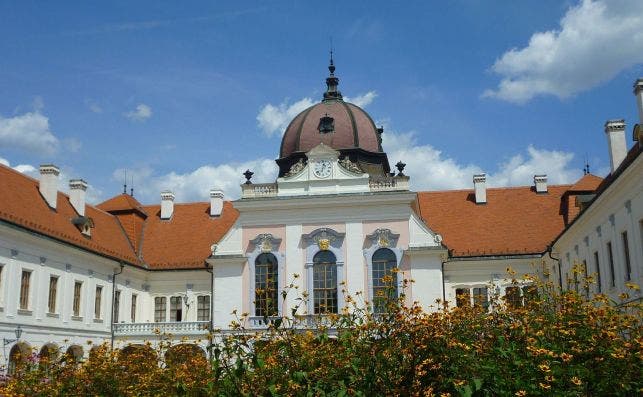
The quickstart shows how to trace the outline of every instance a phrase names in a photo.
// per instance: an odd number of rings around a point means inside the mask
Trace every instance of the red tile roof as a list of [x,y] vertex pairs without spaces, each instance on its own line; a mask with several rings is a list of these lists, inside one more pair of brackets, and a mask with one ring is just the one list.
[[420,215],[431,229],[442,235],[444,244],[449,248],[453,256],[474,256],[513,255],[542,253],[565,226],[561,212],[561,197],[569,189],[570,185],[549,186],[547,194],[537,194],[533,187],[487,188],[487,204],[476,204],[473,190],[464,190],[425,192],[418,193],[418,200]]
[[592,174],[586,174],[569,188],[570,191],[594,191],[600,184],[604,179]]
[[234,223],[238,217],[238,212],[230,202],[225,202],[221,216],[212,218],[209,214],[209,203],[199,202],[186,204],[174,204],[174,210],[171,220],[160,220],[160,205],[152,205],[144,207],[149,216],[145,223],[141,245],[143,259],[153,269],[203,268],[205,264],[205,259],[211,255],[210,246],[221,239]]
[[0,184],[2,193],[0,197],[0,219],[9,223],[34,232],[45,235],[95,253],[134,264],[138,261],[121,227],[115,217],[95,207],[88,205],[84,216],[92,218],[94,226],[91,230],[91,237],[85,237],[70,220],[79,216],[69,202],[69,197],[63,193],[58,193],[56,210],[51,209],[39,193],[39,182],[6,166],[0,165]]

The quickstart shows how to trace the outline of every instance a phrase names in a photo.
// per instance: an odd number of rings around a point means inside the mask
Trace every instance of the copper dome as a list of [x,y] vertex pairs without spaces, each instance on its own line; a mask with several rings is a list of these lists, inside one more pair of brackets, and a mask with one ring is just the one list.
[[382,150],[381,139],[382,129],[377,127],[370,116],[362,109],[356,105],[345,101],[337,88],[339,80],[334,74],[335,68],[331,57],[331,63],[329,67],[330,75],[326,80],[327,88],[322,101],[304,110],[293,119],[285,130],[280,147],[280,157],[277,161],[280,168],[280,176],[285,175],[293,164],[301,159],[305,159],[305,153],[321,143],[331,147],[360,165],[364,171],[374,174],[388,173],[390,169],[386,155]]

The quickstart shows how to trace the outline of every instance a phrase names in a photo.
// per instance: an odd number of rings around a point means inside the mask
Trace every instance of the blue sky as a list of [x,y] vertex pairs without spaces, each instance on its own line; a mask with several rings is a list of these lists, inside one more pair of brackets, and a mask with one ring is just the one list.
[[304,106],[321,98],[327,73],[329,39],[332,35],[341,91],[385,126],[385,147],[391,162],[405,161],[415,189],[468,188],[472,172],[487,171],[490,185],[530,185],[533,173],[548,172],[552,183],[571,182],[580,175],[586,155],[594,172],[608,173],[609,158],[602,124],[609,118],[626,118],[628,141],[637,118],[632,82],[643,74],[643,2],[635,0],[589,1],[466,1],[444,2],[294,2],[160,2],[0,2],[0,161],[32,175],[39,163],[55,163],[63,169],[63,178],[82,177],[91,184],[91,200],[104,200],[122,191],[123,169],[135,176],[136,196],[144,202],[157,202],[161,189],[173,189],[179,200],[204,200],[210,187],[222,187],[230,198],[236,198],[243,168],[254,168],[257,183],[272,181],[284,121]]

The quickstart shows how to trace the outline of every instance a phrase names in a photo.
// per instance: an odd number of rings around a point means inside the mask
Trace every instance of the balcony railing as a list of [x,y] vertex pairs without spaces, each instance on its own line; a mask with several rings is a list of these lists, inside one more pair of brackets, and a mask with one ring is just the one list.
[[277,183],[266,183],[262,184],[245,184],[241,185],[242,189],[242,198],[247,198],[276,197],[278,192],[278,187]]
[[150,335],[161,334],[184,335],[202,335],[207,333],[210,322],[208,321],[198,321],[194,322],[173,322],[151,323],[117,323],[113,324],[114,330],[114,334],[122,336],[127,335]]

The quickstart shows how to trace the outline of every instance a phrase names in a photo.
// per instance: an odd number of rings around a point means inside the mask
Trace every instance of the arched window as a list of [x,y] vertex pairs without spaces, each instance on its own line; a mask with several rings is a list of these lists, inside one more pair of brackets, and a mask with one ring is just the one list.
[[12,375],[24,368],[22,368],[26,363],[31,354],[31,347],[27,344],[23,342],[17,342],[11,349],[9,355],[9,360],[7,370],[7,375]]
[[336,256],[330,251],[320,251],[313,257],[313,294],[314,314],[334,313],[338,313],[337,284],[337,271]]
[[255,261],[255,267],[254,271],[255,275],[255,315],[263,317],[266,316],[278,316],[278,262],[276,257],[271,253],[263,253],[258,255]]
[[386,311],[388,305],[392,302],[396,302],[398,295],[397,273],[393,270],[397,268],[397,259],[395,253],[391,250],[387,248],[379,248],[374,253],[372,259],[373,306],[374,313],[381,313]]

